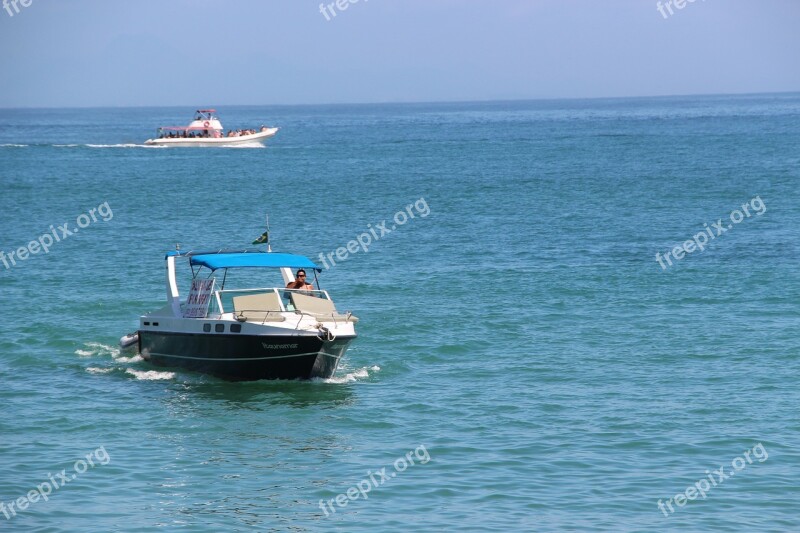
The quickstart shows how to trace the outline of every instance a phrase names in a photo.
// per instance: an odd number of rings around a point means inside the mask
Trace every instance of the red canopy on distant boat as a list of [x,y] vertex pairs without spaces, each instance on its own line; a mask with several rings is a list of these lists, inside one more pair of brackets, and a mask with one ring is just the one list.
[[216,113],[216,110],[214,109],[200,109],[202,110],[198,110],[195,112],[202,113]]

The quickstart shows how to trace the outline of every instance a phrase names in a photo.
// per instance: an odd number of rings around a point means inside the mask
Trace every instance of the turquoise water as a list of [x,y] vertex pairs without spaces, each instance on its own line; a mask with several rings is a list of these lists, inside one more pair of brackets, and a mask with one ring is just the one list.
[[[0,110],[0,249],[7,254],[65,224],[79,231],[0,271],[3,325],[0,337],[0,498],[11,518],[0,513],[0,529],[12,531],[565,531],[793,531],[800,529],[799,377],[800,94],[756,96],[373,106],[237,107],[219,110],[226,129],[275,125],[283,128],[266,148],[165,149],[141,147],[157,125],[188,122],[194,109]],[[322,273],[322,282],[341,308],[359,315],[358,338],[335,378],[327,381],[229,383],[119,355],[116,341],[164,301],[163,253],[175,247],[245,246],[261,233],[268,211],[275,250],[304,254],[316,260],[383,223],[391,231]],[[62,470],[76,478],[42,498]],[[672,264],[662,268],[655,256],[670,251]],[[416,214],[398,225],[400,211]]]

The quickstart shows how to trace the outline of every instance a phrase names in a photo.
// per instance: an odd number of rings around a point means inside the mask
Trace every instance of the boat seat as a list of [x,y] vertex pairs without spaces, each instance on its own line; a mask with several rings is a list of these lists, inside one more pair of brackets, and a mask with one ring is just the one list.
[[286,318],[279,313],[283,312],[278,294],[274,292],[272,292],[232,297],[235,316],[240,316],[245,317],[247,321],[262,322],[282,322]]
[[345,315],[339,314],[331,300],[311,296],[291,291],[290,295],[295,311],[310,314],[315,317],[321,322],[326,321],[345,321],[358,322],[357,318],[351,315]]

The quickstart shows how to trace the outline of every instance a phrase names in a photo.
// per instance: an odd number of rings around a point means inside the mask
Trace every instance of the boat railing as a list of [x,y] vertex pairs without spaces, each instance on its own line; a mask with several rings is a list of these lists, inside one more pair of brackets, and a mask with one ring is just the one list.
[[294,312],[295,308],[291,297],[292,293],[315,297],[324,300],[332,301],[329,295],[325,290],[311,290],[276,288],[235,289],[215,290],[215,297],[212,301],[212,308],[208,314],[232,312],[239,314],[248,312],[255,313],[265,313]]

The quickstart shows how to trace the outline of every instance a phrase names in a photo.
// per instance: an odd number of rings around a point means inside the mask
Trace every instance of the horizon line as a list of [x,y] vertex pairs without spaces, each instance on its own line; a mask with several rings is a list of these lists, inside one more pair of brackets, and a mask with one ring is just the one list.
[[[739,96],[787,95],[800,93],[800,90],[784,91],[727,93],[697,93],[675,94],[634,95],[622,96],[566,97],[510,98],[475,100],[471,99],[459,100],[427,100],[356,102],[297,103],[293,104],[214,104],[213,107],[301,107],[397,105],[463,104],[533,102],[542,101],[575,101],[598,100],[641,99],[702,97]],[[127,109],[184,107],[184,104],[159,104],[157,105],[137,105],[117,106],[113,105],[99,106],[32,106],[0,107],[0,110],[37,110],[60,109]],[[204,106],[187,106],[201,108]]]

